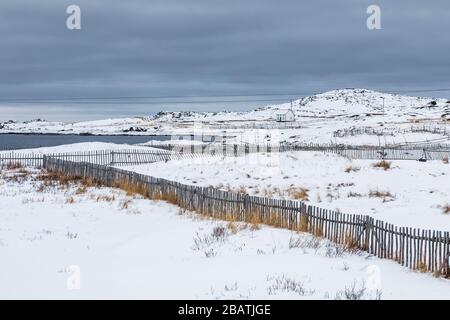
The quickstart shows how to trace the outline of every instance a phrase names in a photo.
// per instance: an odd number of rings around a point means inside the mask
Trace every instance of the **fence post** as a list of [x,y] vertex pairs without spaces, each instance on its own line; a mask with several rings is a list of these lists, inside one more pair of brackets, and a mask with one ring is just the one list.
[[111,154],[111,160],[110,164],[111,166],[115,164],[115,153],[112,149]]
[[47,167],[47,156],[45,155],[43,155],[42,162],[43,160],[42,165],[45,170]]
[[367,251],[369,251],[370,243],[370,235],[372,231],[371,224],[371,217],[367,215],[366,214],[364,226],[365,230],[365,238],[364,249]]

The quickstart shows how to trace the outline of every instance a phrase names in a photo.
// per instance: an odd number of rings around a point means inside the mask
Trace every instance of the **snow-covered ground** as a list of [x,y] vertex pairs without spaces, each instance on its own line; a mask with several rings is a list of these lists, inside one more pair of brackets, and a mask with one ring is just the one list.
[[189,299],[203,298],[302,299],[344,299],[353,294],[363,299],[450,299],[450,281],[406,269],[394,262],[370,257],[363,253],[349,253],[329,243],[304,234],[266,227],[246,225],[229,225],[223,222],[203,219],[194,214],[180,212],[178,208],[163,202],[150,201],[115,189],[90,187],[86,189],[73,183],[66,186],[50,182],[41,172],[30,169],[2,170],[0,181],[0,298],[7,299],[19,298],[96,299],[120,298]]
[[51,147],[46,147],[26,149],[15,150],[9,151],[8,150],[0,151],[0,156],[3,154],[9,154],[12,152],[16,154],[45,154],[60,153],[83,152],[97,151],[108,150],[128,150],[159,151],[161,150],[145,146],[140,146],[124,144],[120,144],[97,142],[84,142],[80,143],[69,144]]
[[[291,108],[290,104],[271,105],[248,112],[220,112],[216,113],[206,112],[161,112],[153,116],[69,123],[38,121],[0,123],[0,133],[44,133],[77,134],[87,133],[94,134],[171,135],[178,136],[187,134],[225,136],[228,142],[273,143],[281,141],[327,143],[333,142],[342,143],[348,142],[361,144],[398,143],[443,139],[448,141],[450,129],[450,101],[445,99],[422,98],[388,94],[364,89],[342,89],[302,98],[292,102],[292,106],[296,119],[295,123],[279,123],[275,121],[277,113],[284,112]],[[379,137],[372,135],[359,135],[356,139],[336,138],[333,133],[338,130],[362,126],[378,129],[397,129],[393,135]],[[437,127],[446,130],[447,134],[434,134],[429,132],[417,133],[408,133],[411,125],[418,126]]]
[[443,213],[450,203],[450,164],[440,161],[419,162],[415,161],[389,161],[391,168],[387,169],[373,167],[379,161],[371,160],[352,160],[336,155],[317,152],[289,152],[287,153],[273,153],[251,154],[244,157],[212,157],[169,161],[169,162],[126,167],[125,169],[193,185],[218,187],[222,189],[269,197],[307,200],[310,204],[346,213],[371,215],[375,218],[393,223],[398,226],[407,226],[446,231],[450,230],[450,215]]

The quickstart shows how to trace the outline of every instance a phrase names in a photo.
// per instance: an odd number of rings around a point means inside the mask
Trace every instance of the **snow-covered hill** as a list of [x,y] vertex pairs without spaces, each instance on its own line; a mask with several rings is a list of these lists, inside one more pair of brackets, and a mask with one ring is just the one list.
[[[407,121],[416,118],[431,118],[437,120],[450,120],[450,100],[407,96],[383,93],[364,89],[341,89],[306,97],[293,101],[292,106],[297,121],[316,119],[332,119],[355,120],[370,116],[378,122]],[[282,104],[266,106],[249,112],[178,112],[162,111],[153,116],[92,121],[73,123],[49,122],[40,119],[19,123],[12,121],[0,123],[0,133],[50,133],[73,134],[133,134],[138,135],[179,133],[180,129],[187,129],[192,122],[201,122],[207,125],[222,123],[223,125],[249,121],[253,124],[257,122],[266,123],[275,120],[277,113],[291,108],[291,102]]]

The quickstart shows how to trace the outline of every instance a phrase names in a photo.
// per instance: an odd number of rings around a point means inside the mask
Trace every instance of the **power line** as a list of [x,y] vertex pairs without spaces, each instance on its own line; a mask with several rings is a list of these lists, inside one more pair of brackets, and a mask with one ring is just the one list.
[[445,92],[450,91],[450,88],[442,88],[438,89],[422,89],[404,90],[393,90],[390,91],[388,90],[382,92],[391,93],[417,93],[436,92]]
[[30,101],[35,102],[35,101],[39,102],[58,101],[56,102],[66,101],[89,100],[129,100],[138,99],[136,100],[145,99],[178,99],[189,98],[193,99],[196,98],[200,99],[205,98],[216,98],[225,97],[229,98],[234,97],[261,97],[268,96],[266,97],[275,96],[300,96],[305,95],[311,93],[257,93],[253,94],[222,94],[200,95],[188,95],[154,96],[124,96],[102,97],[64,97],[56,98],[58,97],[42,98],[8,98],[0,99],[0,102],[25,102]]
[[[71,104],[84,104],[97,105],[114,104],[118,104],[125,105],[123,104],[134,105],[159,104],[196,104],[219,103],[233,103],[256,102],[279,102],[286,101],[286,99],[282,99],[257,99],[235,100],[199,100],[167,101],[76,101],[66,100],[32,101],[23,102],[21,101],[5,102],[9,104],[60,104],[64,103]],[[1,103],[5,101],[0,101]]]
[[[24,98],[8,98],[0,99],[0,103],[17,104],[53,104],[57,103],[80,104],[166,104],[186,104],[225,103],[265,102],[274,102],[287,101],[294,97],[302,97],[300,96],[319,94],[316,92],[298,93],[264,93],[242,94],[221,94],[199,95],[177,95],[155,96],[115,96],[109,97],[105,96],[77,97],[58,97],[34,98],[30,97]],[[450,92],[450,88],[439,88],[437,89],[413,89],[383,90],[379,92],[392,93],[417,93],[440,92]],[[209,98],[235,98],[256,97],[284,97],[286,98],[266,99],[241,99],[225,100],[223,99],[201,100]],[[161,99],[158,101],[150,101],[154,99]],[[178,99],[192,99],[190,100],[176,100]],[[143,101],[134,101],[136,100],[145,100]],[[201,99],[199,100],[191,100],[193,99]]]

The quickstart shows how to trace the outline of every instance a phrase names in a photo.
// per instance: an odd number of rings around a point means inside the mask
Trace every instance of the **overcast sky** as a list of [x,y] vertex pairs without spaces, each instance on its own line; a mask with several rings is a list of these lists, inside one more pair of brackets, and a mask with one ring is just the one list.
[[[54,99],[71,97],[166,96],[206,96],[286,93],[288,96],[228,97],[209,97],[200,100],[287,100],[292,97],[338,88],[359,87],[381,90],[397,90],[450,88],[450,0],[394,0],[379,1],[361,0],[154,0],[0,0],[0,120],[42,118],[65,121],[116,116],[151,114],[162,109],[193,110],[247,109],[277,102],[269,101],[206,103],[192,103],[195,98],[181,98],[173,105],[174,99],[154,99],[148,105],[141,102],[150,100],[121,100],[108,103],[68,104],[52,100],[44,104],[6,103],[12,99]],[[67,30],[66,25],[66,7],[72,4],[81,6],[81,30]],[[367,30],[367,6],[377,3],[381,8],[382,30]],[[450,96],[449,91],[421,95]]]

